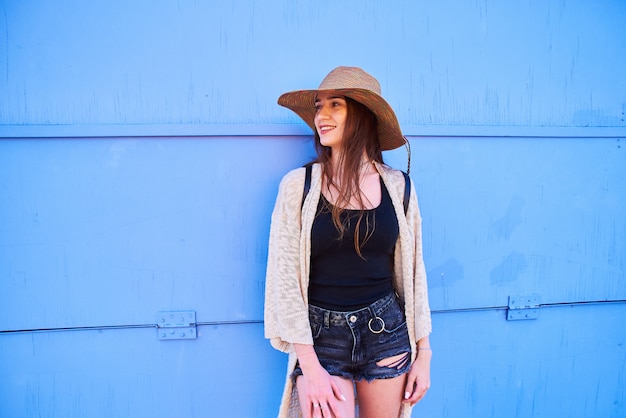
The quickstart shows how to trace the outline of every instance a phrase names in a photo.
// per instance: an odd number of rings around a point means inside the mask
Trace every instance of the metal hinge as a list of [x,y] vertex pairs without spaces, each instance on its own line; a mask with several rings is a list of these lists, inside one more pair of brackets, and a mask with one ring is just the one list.
[[188,339],[197,339],[196,318],[196,311],[160,311],[157,316],[157,324],[158,338],[161,340]]
[[538,311],[540,307],[540,296],[536,294],[531,295],[509,296],[509,300],[507,316],[507,320],[519,320],[538,319]]

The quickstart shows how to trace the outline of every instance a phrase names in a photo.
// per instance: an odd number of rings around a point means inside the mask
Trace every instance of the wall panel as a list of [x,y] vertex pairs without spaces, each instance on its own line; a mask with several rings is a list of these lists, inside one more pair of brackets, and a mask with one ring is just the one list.
[[361,65],[378,77],[402,124],[419,125],[502,126],[626,126],[626,81],[622,75],[626,62],[625,28],[626,6],[619,0],[597,2],[516,0],[512,2],[444,0],[435,3],[425,0],[319,2],[275,0],[270,7],[255,0],[217,2],[136,0],[130,5],[122,1],[37,0],[0,2],[0,86],[0,125],[83,125],[88,132],[89,127],[114,124],[143,125],[171,125],[263,123],[299,123],[296,116],[274,105],[279,94],[289,89],[314,88],[329,70],[337,65]]
[[[263,280],[270,215],[280,175],[310,158],[310,145],[307,139],[202,138],[190,139],[9,140],[0,142],[0,174],[3,205],[0,220],[0,268],[7,280],[2,284],[3,306],[16,307],[34,303],[40,308],[15,317],[13,309],[5,309],[0,317],[4,329],[25,329],[116,324],[151,324],[156,310],[197,309],[201,321],[261,320]],[[569,140],[422,138],[413,140],[413,173],[424,214],[424,235],[433,310],[507,306],[509,295],[539,293],[543,303],[625,300],[626,209],[626,155],[616,139]],[[119,308],[108,309],[113,300]]]
[[432,303],[435,309],[452,309],[507,305],[508,295],[539,293],[545,303],[626,299],[626,195],[626,154],[620,139],[606,138],[421,138],[414,141],[414,172],[424,215],[425,244],[430,263],[428,267]]

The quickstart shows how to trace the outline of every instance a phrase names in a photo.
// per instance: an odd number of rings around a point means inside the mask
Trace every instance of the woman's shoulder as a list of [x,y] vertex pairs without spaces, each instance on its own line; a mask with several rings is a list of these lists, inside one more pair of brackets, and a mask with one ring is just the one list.
[[284,203],[293,202],[288,204],[300,205],[304,189],[305,171],[306,171],[305,167],[298,167],[287,172],[280,181],[278,198]]
[[403,171],[396,169],[382,163],[380,166],[386,177],[395,185],[404,186],[405,178],[405,174]]
[[304,180],[305,172],[305,167],[303,166],[291,170],[284,175],[281,180],[281,187],[291,188],[302,184]]

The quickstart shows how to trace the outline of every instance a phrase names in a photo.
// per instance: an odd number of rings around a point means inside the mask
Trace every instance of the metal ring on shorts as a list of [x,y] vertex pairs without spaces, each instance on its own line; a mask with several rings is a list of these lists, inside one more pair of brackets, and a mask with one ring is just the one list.
[[[375,334],[378,334],[382,332],[385,328],[385,324],[383,319],[377,316],[374,316],[376,317],[370,319],[368,323],[368,327],[371,332]],[[381,324],[381,328],[378,330],[376,330],[372,329],[371,322],[375,319],[377,319]]]

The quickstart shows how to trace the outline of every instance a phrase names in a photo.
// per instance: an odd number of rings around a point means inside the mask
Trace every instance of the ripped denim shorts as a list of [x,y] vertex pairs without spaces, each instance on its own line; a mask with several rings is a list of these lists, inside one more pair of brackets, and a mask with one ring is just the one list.
[[[314,341],[314,348],[321,364],[330,374],[358,381],[364,379],[369,382],[375,379],[386,379],[400,376],[410,369],[411,350],[404,311],[395,294],[391,293],[366,307],[352,312],[331,311],[314,306],[309,306],[309,318]],[[381,366],[376,364],[382,360],[402,354],[407,354],[395,362]],[[292,375],[294,380],[303,373],[298,364]]]

